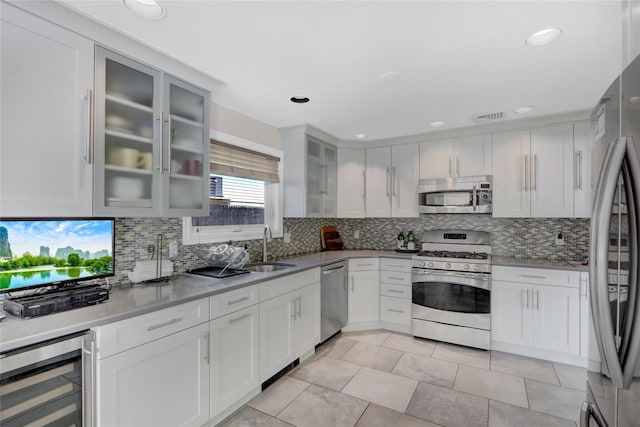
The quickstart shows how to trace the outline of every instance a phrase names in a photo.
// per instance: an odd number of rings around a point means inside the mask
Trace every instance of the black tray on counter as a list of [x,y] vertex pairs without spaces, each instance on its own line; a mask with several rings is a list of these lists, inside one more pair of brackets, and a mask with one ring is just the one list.
[[223,278],[250,273],[250,270],[233,268],[226,268],[218,266],[207,266],[193,269],[188,271],[188,273],[206,276],[214,278]]

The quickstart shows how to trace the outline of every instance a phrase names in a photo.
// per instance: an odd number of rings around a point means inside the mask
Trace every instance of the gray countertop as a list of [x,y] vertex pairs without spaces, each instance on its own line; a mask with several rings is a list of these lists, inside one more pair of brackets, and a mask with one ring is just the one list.
[[160,285],[131,285],[115,287],[111,291],[109,300],[101,304],[35,318],[23,319],[8,315],[6,319],[0,323],[0,353],[66,335],[86,330],[98,326],[164,308],[280,277],[345,259],[363,257],[387,257],[410,258],[413,254],[399,253],[392,251],[355,250],[322,252],[298,257],[288,258],[280,261],[296,264],[296,267],[271,273],[253,273],[222,279],[217,279],[187,274],[180,274],[173,277],[168,283]]
[[536,268],[553,269],[577,271],[588,271],[588,265],[574,267],[567,261],[540,259],[517,258],[507,257],[501,257],[493,256],[491,261],[493,266],[525,267],[530,268]]

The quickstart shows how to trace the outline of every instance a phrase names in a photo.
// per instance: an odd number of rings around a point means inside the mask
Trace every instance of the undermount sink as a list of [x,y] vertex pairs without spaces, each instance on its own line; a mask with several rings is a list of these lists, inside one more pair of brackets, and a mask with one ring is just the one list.
[[290,268],[297,266],[295,264],[291,264],[275,262],[258,262],[245,265],[244,268],[255,272],[273,272]]

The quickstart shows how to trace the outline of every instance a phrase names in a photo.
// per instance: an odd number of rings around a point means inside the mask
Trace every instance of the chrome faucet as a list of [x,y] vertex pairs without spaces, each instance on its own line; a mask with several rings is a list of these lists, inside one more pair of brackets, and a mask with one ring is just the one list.
[[270,227],[266,223],[264,228],[263,235],[263,262],[267,262],[268,255],[267,254],[267,242],[271,242],[272,238],[272,233]]

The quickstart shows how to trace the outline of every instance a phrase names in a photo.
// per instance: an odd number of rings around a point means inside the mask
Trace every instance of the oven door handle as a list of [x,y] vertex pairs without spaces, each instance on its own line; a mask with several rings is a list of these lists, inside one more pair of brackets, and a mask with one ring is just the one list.
[[455,285],[468,286],[487,290],[491,290],[491,281],[490,274],[482,274],[459,272],[447,272],[419,269],[413,269],[412,280],[413,285],[420,283],[436,283],[445,281]]

